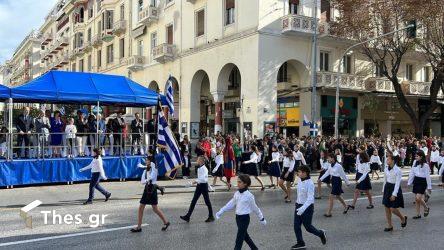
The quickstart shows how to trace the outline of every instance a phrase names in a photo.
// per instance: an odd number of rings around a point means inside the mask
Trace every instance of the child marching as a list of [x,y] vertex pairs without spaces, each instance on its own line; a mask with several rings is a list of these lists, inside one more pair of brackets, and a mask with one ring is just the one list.
[[213,183],[212,185],[214,189],[218,178],[220,179],[220,181],[227,185],[228,188],[228,183],[226,182],[222,179],[224,175],[224,157],[221,149],[217,147],[216,151],[215,162],[215,166],[213,170],[212,171],[213,179]]
[[415,219],[421,219],[420,210],[421,206],[425,207],[424,208],[424,217],[427,217],[429,215],[430,209],[426,203],[425,198],[426,191],[427,189],[430,193],[432,188],[429,165],[426,162],[426,157],[423,151],[418,151],[415,156],[415,162],[410,171],[408,182],[409,186],[413,184],[413,189],[412,191],[415,195],[415,203],[417,215],[412,218]]
[[[363,192],[367,195],[369,203],[369,205],[365,208],[369,209],[373,209],[374,207],[372,199],[372,195],[370,191],[372,187],[369,175],[370,169],[369,161],[369,157],[366,152],[364,152],[364,151],[360,153],[360,157],[361,163],[357,166],[356,179],[357,184],[355,189],[354,196],[352,204],[347,206],[347,210],[351,209],[354,210],[358,197],[359,196],[361,192]],[[376,150],[373,152],[377,152]]]
[[[273,144],[272,149],[271,161],[269,161],[270,166],[269,167],[269,175],[271,184],[270,187],[271,189],[273,186],[275,189],[277,184],[278,186],[279,180],[279,178],[281,174],[279,162],[280,162],[282,157],[280,152],[278,150],[277,146]],[[276,184],[276,186],[273,181],[273,178],[276,178]]]
[[374,179],[374,174],[376,174],[377,178],[376,180],[379,180],[379,175],[377,171],[379,171],[381,168],[382,163],[377,150],[374,150],[372,155],[370,159],[370,164],[371,174],[372,174],[371,178]]
[[[330,165],[330,164],[327,159],[328,152],[326,151],[321,151],[320,156],[320,162],[321,170],[318,179],[322,177],[326,172],[328,169]],[[321,191],[322,193],[321,187],[322,183],[328,184],[327,185],[330,189],[331,187],[330,182],[330,176],[329,175],[321,181],[318,181],[317,184],[317,197],[316,195],[315,199],[321,199]]]
[[263,183],[259,177],[258,163],[260,160],[260,153],[256,146],[252,145],[250,147],[251,156],[250,154],[250,160],[246,161],[245,161],[241,164],[248,164],[246,167],[246,172],[247,172],[249,176],[252,176],[260,183],[261,187],[261,191],[265,191],[265,187]]
[[[279,186],[281,187],[285,194],[285,198],[284,199],[286,203],[291,203],[291,184],[294,180],[294,171],[296,163],[293,152],[291,149],[287,149],[284,157],[283,164],[283,169],[279,182]],[[286,185],[283,185],[285,181]]]

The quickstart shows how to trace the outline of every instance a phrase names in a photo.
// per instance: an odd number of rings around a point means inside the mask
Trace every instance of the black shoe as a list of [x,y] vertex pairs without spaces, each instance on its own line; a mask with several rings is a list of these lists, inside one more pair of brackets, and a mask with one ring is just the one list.
[[297,249],[305,249],[306,248],[305,243],[297,243],[296,245],[292,246],[291,250],[292,248],[292,250]]
[[421,215],[417,215],[417,216],[412,217],[412,219],[420,219],[421,217]]
[[138,233],[142,231],[142,228],[134,228],[129,231],[133,233]]
[[190,218],[187,216],[180,216],[181,219],[187,222],[190,222]]
[[393,231],[393,227],[389,227],[391,228],[386,228],[385,227],[384,232],[388,232]]
[[262,186],[261,191],[264,191],[265,190],[265,186]]
[[424,217],[427,217],[429,214],[430,210],[429,206],[426,210],[425,208],[424,215]]
[[170,225],[170,222],[168,222],[165,224],[164,225],[161,230],[162,231],[166,231]]
[[332,214],[324,214],[324,217],[328,217],[326,218],[332,217]]
[[407,216],[404,216],[404,223],[401,223],[401,227],[404,228],[406,227],[407,223]]
[[425,195],[424,202],[427,203],[430,197],[431,196],[427,193],[425,193]]
[[373,209],[374,207],[374,205],[370,205],[365,208],[369,209]]
[[105,197],[105,202],[107,202],[111,196],[111,193],[108,193]]
[[355,208],[355,206],[349,205],[347,206],[347,210],[351,209],[354,210]]
[[83,205],[88,205],[94,203],[92,201],[88,200],[84,202]]
[[211,222],[215,221],[215,219],[212,215],[211,217],[209,217],[204,221],[208,223]]
[[326,234],[325,230],[320,230],[322,233],[322,235],[320,236],[322,244],[325,245],[327,241]]
[[159,188],[162,196],[163,194],[164,196],[165,189],[166,188],[162,187],[160,188]]
[[321,196],[315,196],[315,199],[321,199]]

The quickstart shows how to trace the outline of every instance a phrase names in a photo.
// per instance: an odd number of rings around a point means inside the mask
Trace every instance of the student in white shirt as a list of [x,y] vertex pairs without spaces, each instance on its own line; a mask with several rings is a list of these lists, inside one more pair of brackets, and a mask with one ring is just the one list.
[[238,175],[237,183],[239,190],[235,193],[233,198],[223,207],[216,213],[216,219],[219,219],[223,213],[235,208],[236,214],[236,222],[238,229],[234,250],[241,250],[244,240],[251,249],[258,249],[248,233],[248,228],[250,221],[250,213],[254,212],[258,216],[259,220],[262,225],[266,225],[266,221],[261,211],[256,204],[253,193],[249,192],[248,188],[251,184],[251,180],[249,176],[245,174]]
[[310,177],[310,168],[307,166],[300,166],[297,171],[297,175],[299,178],[297,185],[297,200],[295,209],[294,222],[294,229],[297,240],[297,244],[290,249],[300,249],[305,248],[305,243],[303,239],[301,227],[303,224],[306,230],[306,231],[314,235],[318,236],[321,240],[322,244],[325,245],[327,240],[326,238],[326,234],[324,230],[319,230],[312,225],[312,221],[314,210],[314,199],[315,187],[313,182]]
[[214,192],[215,188],[214,190],[217,180],[218,177],[222,183],[223,182],[228,187],[229,187],[228,183],[222,179],[224,175],[223,169],[224,167],[224,156],[222,150],[219,148],[216,149],[215,162],[215,166],[212,171],[213,180],[213,184],[211,185],[214,187],[209,189]]
[[83,203],[84,205],[91,204],[92,204],[94,197],[94,190],[96,189],[100,192],[105,196],[105,202],[109,200],[111,193],[107,191],[99,184],[100,180],[100,179],[107,180],[103,167],[103,162],[101,156],[101,149],[97,148],[93,149],[94,157],[92,161],[89,165],[85,167],[80,169],[80,173],[86,170],[91,169],[91,177],[89,189],[89,196],[88,200]]
[[370,191],[372,188],[369,175],[370,170],[369,157],[367,153],[365,152],[361,152],[360,155],[361,163],[357,166],[356,177],[356,186],[354,194],[354,196],[352,204],[347,206],[347,210],[351,209],[354,210],[358,198],[361,192],[363,192],[367,195],[369,203],[369,205],[365,208],[369,209],[373,209],[374,207],[372,199],[372,195]]
[[[276,145],[273,145],[272,148],[271,161],[267,162],[269,163],[269,170],[268,172],[270,180],[271,183],[270,188],[272,187],[276,188],[276,186],[277,185],[278,185],[280,175],[281,175],[280,165],[279,164],[281,160],[282,156],[278,149]],[[276,185],[274,184],[273,179],[274,176],[276,178]]]
[[438,176],[442,177],[441,178],[441,186],[443,186],[444,188],[444,149],[442,149],[441,152],[439,160],[439,169]]
[[379,180],[380,177],[377,171],[382,168],[381,167],[382,163],[380,158],[378,154],[378,150],[374,150],[373,153],[373,154],[370,159],[371,178],[372,179],[374,179],[374,175],[375,173],[377,177],[376,180]]
[[400,161],[399,156],[395,156],[391,153],[387,153],[386,161],[387,165],[384,170],[384,175],[383,196],[382,203],[385,207],[385,212],[388,226],[383,231],[388,232],[393,231],[392,214],[394,214],[400,218],[402,228],[406,227],[407,223],[407,217],[402,214],[399,209],[400,207],[404,208],[404,201],[401,186],[402,177],[402,173],[400,169],[395,163]]
[[73,158],[74,154],[75,145],[75,141],[77,130],[76,126],[74,124],[74,120],[73,118],[69,118],[69,123],[65,128],[65,134],[67,142],[68,147],[68,151],[67,158]]
[[205,222],[213,222],[214,220],[213,212],[211,203],[209,198],[208,185],[208,170],[205,165],[205,159],[203,156],[199,156],[197,160],[197,164],[198,170],[197,169],[198,178],[192,184],[196,184],[196,187],[193,198],[190,205],[188,212],[185,216],[180,216],[181,219],[187,222],[189,222],[197,201],[200,198],[201,194],[204,198],[205,203],[208,208],[209,216]]
[[[321,170],[318,179],[322,177],[326,172],[331,164],[328,162],[327,158],[328,152],[324,150],[325,151],[321,151],[320,156],[320,162]],[[315,199],[321,199],[321,187],[322,183],[326,183],[329,188],[331,188],[330,182],[330,176],[328,176],[319,182],[318,180],[317,185],[317,196],[315,196]]]
[[[288,148],[284,156],[283,165],[283,169],[279,182],[279,186],[281,187],[285,194],[285,198],[284,199],[286,203],[291,203],[291,183],[293,182],[296,163],[293,152],[290,148]],[[285,181],[286,185],[283,185]]]
[[333,152],[328,155],[328,160],[331,165],[330,165],[328,169],[325,173],[318,181],[318,182],[322,181],[329,176],[331,176],[331,183],[332,187],[330,196],[329,197],[329,207],[326,214],[323,215],[326,217],[332,217],[332,213],[334,198],[335,198],[343,205],[344,209],[343,214],[347,213],[347,206],[342,196],[343,191],[342,188],[342,180],[346,181],[347,186],[349,185],[349,181],[341,165],[336,162],[336,156]]
[[438,170],[439,172],[439,167],[438,163],[440,159],[440,157],[439,148],[435,145],[433,145],[430,154],[430,168],[432,176],[434,173],[434,171],[435,166]]
[[241,164],[247,164],[249,165],[245,168],[247,169],[246,171],[248,175],[252,176],[260,183],[261,187],[261,191],[265,191],[265,187],[262,181],[259,177],[258,164],[260,160],[260,153],[256,146],[255,145],[251,145],[250,148],[251,155],[250,156],[250,160],[246,161],[245,161]]
[[[143,194],[140,203],[138,213],[138,224],[136,228],[131,229],[131,232],[137,233],[142,231],[142,223],[144,210],[146,205],[151,205],[154,212],[157,214],[164,224],[161,230],[166,231],[170,224],[166,219],[164,213],[159,209],[158,204],[158,200],[157,191],[159,188],[157,185],[158,170],[155,164],[151,162],[150,158],[146,158],[146,166],[139,163],[137,166],[140,168],[144,168],[141,179],[141,184],[145,185]],[[162,196],[164,192],[164,188],[160,188]]]
[[423,151],[418,151],[415,156],[415,165],[413,165],[410,171],[408,181],[409,186],[413,184],[413,189],[412,191],[415,195],[415,203],[417,215],[412,218],[417,219],[421,218],[420,211],[421,206],[425,207],[424,208],[424,217],[428,217],[430,209],[426,203],[424,198],[427,189],[430,193],[432,188],[430,173],[430,169],[426,161],[426,157]]

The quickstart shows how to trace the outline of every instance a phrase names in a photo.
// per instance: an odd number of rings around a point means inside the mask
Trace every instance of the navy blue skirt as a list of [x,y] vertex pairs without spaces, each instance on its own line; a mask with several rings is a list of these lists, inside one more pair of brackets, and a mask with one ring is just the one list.
[[[367,174],[364,180],[359,183],[356,184],[356,189],[361,190],[371,190],[372,188],[370,180],[369,175]],[[362,173],[357,172],[356,175],[356,180],[359,180],[360,177],[361,179]]]
[[[285,180],[283,181],[293,182],[294,180],[294,171],[290,172],[289,171],[288,172],[289,168],[284,168],[280,177],[280,179]],[[287,178],[285,178],[285,176],[287,172],[289,173]]]
[[334,195],[342,195],[340,194],[344,193],[342,189],[342,180],[341,178],[336,176],[332,176],[331,179],[331,183],[332,187],[331,194]]
[[279,162],[271,162],[271,163],[268,170],[268,174],[273,177],[280,177],[281,173],[280,169]]
[[245,171],[245,173],[251,176],[258,176],[259,174],[258,168],[258,164],[254,163],[247,163],[249,164],[244,164],[246,165],[245,168],[246,173]]
[[223,171],[223,167],[224,169],[223,163],[222,166],[221,164],[215,173],[212,173],[212,176],[215,177],[222,177],[224,176]]
[[380,167],[378,163],[374,163],[370,164],[370,169],[374,171],[379,170],[380,170]]
[[387,182],[384,187],[384,190],[382,203],[385,207],[390,208],[404,208],[404,201],[402,192],[401,187],[399,187],[397,195],[394,201],[391,201],[390,198],[391,197],[394,190],[395,184],[389,183]]
[[415,176],[413,182],[413,188],[412,193],[417,194],[424,194],[427,188],[427,183],[426,178],[419,177]]
[[[331,182],[331,177],[330,175],[328,176],[323,180],[322,181],[323,183],[330,184]],[[319,177],[319,179],[323,176],[326,171],[324,168],[323,170],[321,170]]]

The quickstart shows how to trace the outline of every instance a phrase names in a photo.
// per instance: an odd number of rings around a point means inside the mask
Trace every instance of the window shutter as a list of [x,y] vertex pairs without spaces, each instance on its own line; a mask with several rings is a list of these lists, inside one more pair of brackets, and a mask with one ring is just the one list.
[[235,0],[226,0],[226,9],[236,8],[235,7]]
[[290,4],[299,5],[299,0],[289,0],[289,2]]

